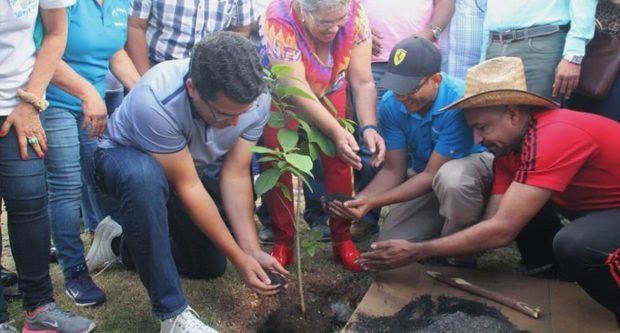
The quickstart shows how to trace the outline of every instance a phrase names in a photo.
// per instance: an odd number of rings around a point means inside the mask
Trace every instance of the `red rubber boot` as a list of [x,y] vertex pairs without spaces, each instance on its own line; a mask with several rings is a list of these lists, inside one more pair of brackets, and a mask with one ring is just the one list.
[[333,243],[333,250],[334,260],[342,262],[344,269],[346,269],[355,272],[362,272],[362,267],[355,261],[360,257],[360,253],[356,246],[351,240],[347,240],[339,243]]
[[290,264],[293,264],[294,260],[294,254],[292,245],[291,247],[285,245],[279,244],[274,244],[274,246],[271,254],[282,266],[286,266]]

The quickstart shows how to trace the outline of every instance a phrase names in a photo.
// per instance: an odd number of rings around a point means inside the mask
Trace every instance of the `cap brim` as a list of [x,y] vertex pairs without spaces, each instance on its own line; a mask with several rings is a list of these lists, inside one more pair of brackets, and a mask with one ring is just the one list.
[[422,78],[423,77],[415,77],[399,75],[391,72],[386,72],[380,82],[379,85],[384,88],[392,91],[398,94],[403,95],[407,94],[417,87]]
[[488,91],[463,98],[441,109],[443,111],[450,109],[466,109],[508,105],[522,105],[539,106],[549,108],[556,108],[560,106],[558,103],[547,98],[528,91],[513,89],[499,89],[501,90]]

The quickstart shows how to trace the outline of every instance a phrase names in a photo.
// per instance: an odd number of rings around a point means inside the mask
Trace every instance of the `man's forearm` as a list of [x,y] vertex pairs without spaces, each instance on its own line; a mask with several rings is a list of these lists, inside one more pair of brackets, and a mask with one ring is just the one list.
[[501,226],[501,222],[494,219],[490,219],[481,222],[473,226],[454,234],[429,241],[417,243],[415,244],[417,248],[414,257],[414,261],[432,257],[444,257],[464,255],[475,253],[504,246],[514,239],[514,235],[508,229]]
[[384,168],[383,167],[371,181],[362,191],[358,193],[358,196],[369,197],[373,197],[386,192],[402,183],[405,179],[405,174],[400,174],[396,171]]
[[128,29],[128,37],[127,42],[125,48],[129,57],[140,75],[141,76],[150,69],[150,63],[148,53],[148,48],[146,38],[146,32],[142,28],[129,26]]
[[42,46],[37,55],[33,71],[27,85],[26,91],[42,97],[57,68],[66,47],[67,35],[67,23],[66,8],[59,9],[48,9],[50,10],[41,9],[41,14],[45,29],[45,34],[42,42]]
[[240,247],[248,254],[260,250],[254,219],[254,209],[251,178],[248,170],[247,175],[236,176],[228,175],[223,170],[220,179],[220,183],[221,193],[225,211],[236,239]]
[[371,200],[373,208],[406,201],[411,200],[432,191],[432,183],[434,175],[427,172],[422,172],[404,182],[392,189],[382,193],[377,193],[377,195],[373,196]]
[[430,23],[443,29],[447,27],[450,22],[454,12],[455,8],[455,0],[435,0],[434,5],[433,15]]

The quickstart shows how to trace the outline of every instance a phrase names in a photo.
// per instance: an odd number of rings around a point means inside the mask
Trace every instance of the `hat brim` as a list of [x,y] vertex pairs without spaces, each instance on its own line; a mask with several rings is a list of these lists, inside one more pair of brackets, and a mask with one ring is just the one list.
[[397,94],[403,95],[407,94],[417,87],[419,83],[423,77],[419,77],[405,76],[397,74],[390,72],[386,72],[380,82],[379,85],[384,88],[392,91]]
[[487,91],[460,99],[441,109],[443,111],[450,109],[466,109],[510,105],[522,105],[539,106],[549,108],[556,108],[560,106],[558,103],[549,99],[534,93],[522,90],[514,89],[498,89],[500,90]]

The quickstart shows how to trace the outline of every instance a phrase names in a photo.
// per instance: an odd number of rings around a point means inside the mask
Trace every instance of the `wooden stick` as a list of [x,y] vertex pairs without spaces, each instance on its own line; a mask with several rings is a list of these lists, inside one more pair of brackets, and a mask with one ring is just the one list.
[[461,278],[455,277],[448,277],[443,275],[439,272],[427,271],[427,274],[436,280],[456,288],[482,297],[496,302],[509,307],[515,310],[537,319],[540,317],[541,307],[534,307],[526,303],[512,298],[497,292],[486,289],[472,284]]

